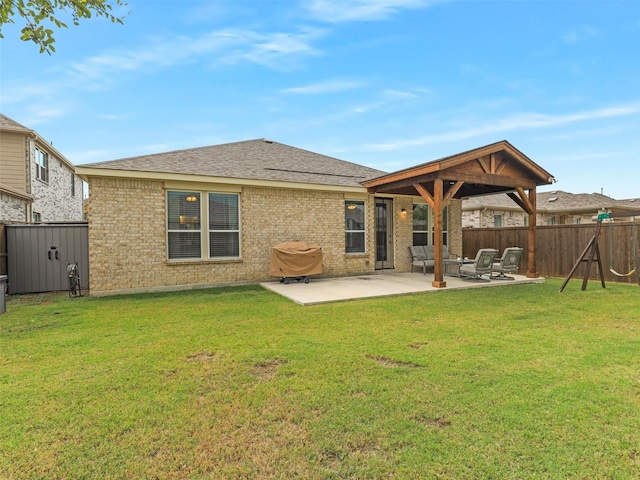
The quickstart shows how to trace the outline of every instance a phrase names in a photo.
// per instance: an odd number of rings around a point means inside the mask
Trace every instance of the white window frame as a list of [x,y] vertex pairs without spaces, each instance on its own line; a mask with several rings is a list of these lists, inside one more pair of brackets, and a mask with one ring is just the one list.
[[[413,241],[415,234],[426,234],[427,241],[426,245],[434,245],[434,211],[427,203],[414,203],[412,209],[412,216],[415,209],[418,206],[427,208],[427,230],[413,230],[412,231],[412,245],[417,246]],[[448,245],[448,206],[443,207],[443,245]],[[412,220],[412,229],[413,229],[413,218]]]
[[[166,205],[166,217],[165,221],[166,237],[166,258],[171,261],[193,261],[202,259],[203,242],[202,227],[203,209],[202,194],[201,192],[185,190],[167,190],[165,197]],[[171,193],[175,193],[189,195],[199,195],[200,199],[199,220],[200,229],[191,229],[187,230],[183,229],[169,229],[169,197]],[[186,233],[184,232],[194,233],[198,233],[200,240],[200,255],[197,257],[176,257],[172,258],[170,255],[170,243],[169,238],[171,233]]]
[[[346,199],[344,203],[345,219],[345,254],[350,255],[361,255],[367,253],[367,202],[363,200],[353,199]],[[349,204],[357,204],[362,205],[363,212],[363,216],[362,229],[355,230],[346,228],[348,227],[346,213]],[[363,251],[347,251],[347,236],[350,234],[362,234],[363,238]]]
[[48,153],[41,149],[36,146],[35,151],[36,179],[48,184],[49,178],[49,157]]
[[[242,248],[241,239],[242,239],[241,232],[241,199],[240,194],[225,192],[207,192],[207,204],[206,206],[207,210],[206,214],[207,224],[207,235],[206,242],[208,253],[208,258],[217,260],[220,259],[237,259],[241,257]],[[220,195],[233,196],[237,197],[237,224],[238,228],[236,229],[215,230],[211,228],[208,209],[211,195]],[[210,235],[213,233],[237,233],[238,254],[234,256],[212,256],[210,245]]]
[[[241,258],[242,252],[241,217],[241,195],[237,193],[210,191],[194,191],[186,189],[174,188],[166,190],[165,200],[166,204],[165,230],[166,232],[166,257],[168,261],[177,262],[202,261],[203,259],[216,260],[237,260]],[[199,196],[200,200],[199,221],[200,228],[192,230],[176,229],[169,229],[169,199],[170,193]],[[233,195],[238,198],[237,229],[217,230],[212,230],[209,220],[209,203],[210,195]],[[169,250],[169,237],[171,233],[179,233],[190,232],[199,233],[200,245],[200,255],[197,257],[187,257],[171,258]],[[232,233],[237,233],[238,249],[238,256],[211,256],[210,247],[210,235],[217,232]]]
[[504,226],[504,215],[502,214],[494,214],[493,217],[493,227],[496,228],[503,228]]

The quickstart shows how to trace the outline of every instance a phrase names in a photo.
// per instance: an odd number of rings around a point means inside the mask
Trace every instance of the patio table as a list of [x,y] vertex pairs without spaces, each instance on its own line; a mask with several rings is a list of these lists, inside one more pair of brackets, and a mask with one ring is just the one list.
[[444,275],[448,276],[457,277],[461,277],[460,266],[464,264],[470,264],[474,263],[474,260],[467,257],[463,258],[449,259],[444,259]]

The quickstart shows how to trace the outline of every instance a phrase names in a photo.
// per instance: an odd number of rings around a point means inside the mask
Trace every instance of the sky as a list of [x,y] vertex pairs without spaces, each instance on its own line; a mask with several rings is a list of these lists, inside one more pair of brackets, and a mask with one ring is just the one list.
[[263,138],[390,172],[454,154],[505,139],[554,176],[557,182],[538,191],[562,190],[574,193],[603,193],[617,199],[640,198],[640,0],[573,1],[391,0],[262,0],[174,1],[131,0],[126,7],[116,7],[115,14],[125,16],[122,26],[97,17],[55,32],[55,54],[40,54],[36,45],[18,40],[22,24],[3,25],[0,43],[0,112],[39,133],[76,165],[167,151]]

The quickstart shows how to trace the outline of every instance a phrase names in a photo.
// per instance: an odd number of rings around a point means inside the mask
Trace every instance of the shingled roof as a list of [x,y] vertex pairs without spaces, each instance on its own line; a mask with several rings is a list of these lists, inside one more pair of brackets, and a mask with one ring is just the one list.
[[362,187],[360,181],[379,176],[385,172],[265,139],[255,139],[246,141],[188,149],[81,165],[80,169],[96,169],[177,174],[212,177],[221,177],[254,180],[265,180],[353,187]]
[[[576,194],[558,190],[549,192],[537,192],[537,211],[550,213],[561,212],[592,212],[596,213],[601,210],[633,208],[635,199],[619,200],[597,193],[589,194],[584,193]],[[487,208],[495,210],[520,210],[520,207],[505,194],[478,196],[464,199],[462,209],[466,211]],[[639,208],[640,208],[640,201],[638,201]]]
[[32,131],[26,127],[3,114],[0,113],[0,129],[7,130],[23,131],[28,132]]

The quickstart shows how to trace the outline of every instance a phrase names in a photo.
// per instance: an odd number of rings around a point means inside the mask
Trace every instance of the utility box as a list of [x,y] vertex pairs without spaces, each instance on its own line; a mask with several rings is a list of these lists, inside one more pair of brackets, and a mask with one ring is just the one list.
[[5,275],[0,275],[0,314],[5,313],[6,311],[6,292],[7,276]]

